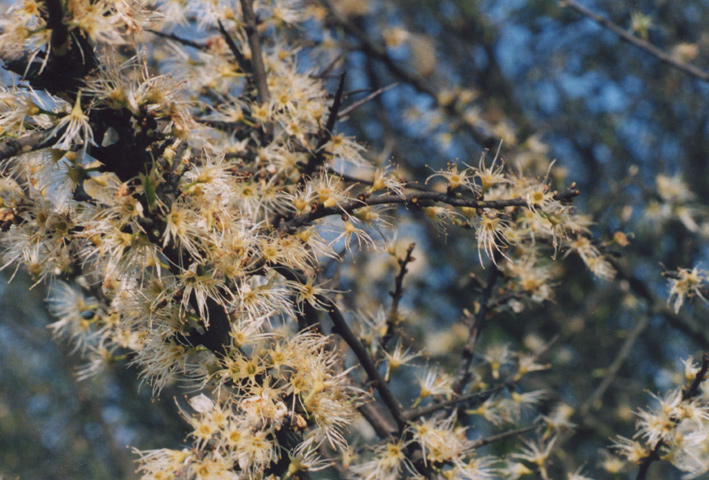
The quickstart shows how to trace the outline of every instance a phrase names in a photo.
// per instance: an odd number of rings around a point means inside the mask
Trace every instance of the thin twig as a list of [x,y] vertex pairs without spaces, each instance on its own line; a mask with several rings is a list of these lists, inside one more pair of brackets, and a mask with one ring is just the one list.
[[372,427],[375,431],[378,437],[382,439],[386,439],[394,436],[397,432],[397,428],[386,415],[385,413],[378,404],[371,402],[358,406],[358,410]]
[[601,399],[603,395],[616,378],[621,367],[631,352],[633,346],[641,334],[644,332],[648,325],[648,321],[646,316],[642,316],[627,337],[610,366],[606,369],[606,373],[603,380],[590,396],[583,402],[579,408],[580,413],[583,417],[588,413],[589,409],[593,407],[595,403]]
[[[358,183],[364,185],[372,185],[375,179],[365,179],[353,176],[345,173],[341,173],[330,167],[325,166],[323,170],[333,175],[340,177],[343,181],[353,183]],[[436,191],[431,188],[425,185],[420,184],[414,181],[409,182],[404,182],[402,185],[403,188],[420,191]]]
[[459,396],[445,401],[437,402],[427,406],[405,411],[404,416],[411,421],[421,417],[447,408],[452,406],[461,405],[476,400],[485,400],[495,393],[511,386],[512,382],[506,382],[483,391],[477,392],[462,396]]
[[169,33],[163,32],[156,30],[151,29],[147,29],[148,32],[160,37],[168,39],[176,42],[180,44],[194,48],[200,50],[207,50],[207,45],[190,40],[180,37],[173,33]]
[[331,167],[327,166],[323,167],[323,171],[335,176],[340,177],[341,180],[347,182],[365,185],[371,185],[374,181],[371,179],[364,179],[350,175],[345,173],[340,173]]
[[542,427],[544,425],[540,424],[508,431],[495,435],[478,440],[473,443],[470,448],[473,450],[498,441],[503,440],[510,437],[516,436],[532,431],[536,430]]
[[383,87],[375,91],[366,97],[350,105],[338,113],[338,120],[346,116],[353,111],[363,105],[369,102],[374,99],[378,96],[392,88],[398,84],[396,82],[385,87]]
[[709,81],[709,72],[704,71],[694,66],[677,60],[667,53],[656,47],[645,40],[636,36],[604,17],[592,11],[576,2],[576,0],[563,0],[560,5],[569,7],[581,14],[591,19],[603,27],[617,35],[623,40],[645,51],[664,63],[683,72],[703,81]]
[[411,243],[406,250],[406,254],[403,259],[398,259],[398,263],[400,267],[400,271],[395,280],[395,290],[390,293],[392,300],[392,304],[390,308],[389,315],[390,318],[397,316],[399,303],[403,294],[403,281],[405,276],[408,272],[407,267],[409,263],[416,261],[412,254],[415,247],[415,243]]
[[343,59],[345,56],[344,52],[339,54],[320,72],[316,74],[311,75],[311,78],[316,79],[321,79],[325,77],[329,74],[339,61]]
[[476,341],[484,325],[486,316],[489,309],[489,303],[500,272],[496,266],[492,265],[489,273],[487,282],[480,301],[480,307],[469,328],[468,338],[461,354],[461,361],[454,385],[453,390],[455,394],[460,394],[467,384],[470,378],[470,369],[474,356]]
[[408,272],[407,267],[409,263],[415,260],[412,254],[415,247],[415,243],[411,243],[407,249],[406,254],[403,258],[396,258],[401,269],[395,279],[395,289],[389,293],[392,298],[392,303],[387,317],[386,328],[386,332],[380,341],[378,351],[381,355],[385,351],[388,343],[394,335],[395,327],[399,321],[399,316],[398,307],[403,294],[403,281],[405,276]]
[[700,368],[691,384],[683,390],[682,395],[682,400],[685,401],[696,396],[700,393],[699,388],[701,384],[704,380],[709,369],[709,353],[703,353],[702,364]]
[[339,109],[342,101],[346,76],[346,72],[342,72],[336,93],[329,111],[328,119],[325,126],[321,131],[319,140],[314,153],[310,156],[308,161],[301,171],[303,180],[312,174],[318,167],[324,163],[324,159],[325,151],[324,147],[331,138],[338,116]]

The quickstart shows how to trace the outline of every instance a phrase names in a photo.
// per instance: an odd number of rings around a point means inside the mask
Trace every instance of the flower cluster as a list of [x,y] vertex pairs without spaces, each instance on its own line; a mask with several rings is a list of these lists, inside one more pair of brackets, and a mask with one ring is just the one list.
[[221,358],[214,358],[210,372],[195,372],[196,380],[206,382],[213,377],[220,387],[215,401],[203,394],[190,398],[191,413],[183,409],[182,414],[192,428],[190,435],[194,446],[189,450],[177,451],[166,449],[141,453],[144,478],[167,478],[184,474],[188,478],[239,478],[232,470],[237,469],[250,477],[258,477],[274,463],[288,460],[287,471],[291,474],[301,471],[315,471],[329,464],[318,456],[317,449],[324,443],[332,448],[344,450],[348,444],[342,435],[356,414],[357,397],[361,394],[349,386],[345,371],[338,371],[337,354],[328,348],[329,338],[306,331],[291,336],[279,335],[254,335],[250,332],[235,333],[234,337],[245,341]]
[[670,294],[668,299],[668,303],[672,303],[675,313],[678,313],[687,298],[691,298],[697,296],[706,301],[703,293],[706,289],[707,273],[695,266],[693,269],[678,268],[676,272],[665,272],[665,276],[669,279],[670,287]]
[[709,397],[707,393],[705,378],[709,364],[709,359],[706,355],[701,366],[690,357],[684,363],[687,386],[671,390],[661,397],[653,396],[659,405],[651,409],[639,410],[636,432],[633,438],[618,437],[614,448],[631,463],[638,464],[645,468],[654,460],[665,459],[687,474],[683,478],[690,479],[698,477],[709,471]]

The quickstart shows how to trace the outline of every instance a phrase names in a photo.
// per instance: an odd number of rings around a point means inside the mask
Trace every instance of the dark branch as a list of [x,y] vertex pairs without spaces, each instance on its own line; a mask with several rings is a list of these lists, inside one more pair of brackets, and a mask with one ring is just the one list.
[[230,50],[234,56],[240,69],[245,72],[249,71],[249,66],[247,61],[229,34],[223,26],[220,20],[218,23],[219,29],[225,40]]
[[333,323],[333,332],[341,336],[348,345],[355,355],[380,395],[384,403],[395,421],[400,433],[407,424],[407,420],[403,414],[403,410],[398,400],[378,370],[375,364],[359,338],[350,328],[343,316],[332,300],[326,297],[321,297],[320,300],[326,305],[328,313]]
[[397,433],[397,429],[385,415],[377,404],[373,403],[366,403],[358,407],[358,411],[362,414],[375,431],[379,438],[384,439],[390,438]]
[[48,13],[47,26],[51,31],[50,41],[53,55],[60,57],[66,55],[68,43],[68,27],[63,23],[64,13],[61,0],[44,0]]
[[[350,328],[339,309],[332,300],[323,295],[318,295],[318,301],[325,305],[328,314],[333,323],[333,332],[343,338],[355,355],[384,402],[395,421],[400,433],[406,425],[406,420],[403,414],[403,410],[396,397],[392,392],[359,338]],[[289,268],[281,266],[274,266],[275,270],[289,280],[300,283],[306,283],[304,275]],[[386,426],[380,426],[383,432],[392,430]]]
[[329,111],[328,119],[324,128],[321,132],[315,151],[310,157],[307,164],[302,168],[302,179],[310,176],[318,167],[324,163],[324,157],[325,153],[324,146],[332,137],[332,133],[338,118],[338,114],[341,103],[343,97],[346,72],[342,72],[334,99]]
[[[355,210],[366,206],[404,204],[418,206],[423,201],[439,202],[458,207],[469,207],[483,209],[503,209],[509,207],[525,207],[529,205],[526,199],[519,198],[487,201],[466,197],[459,197],[433,191],[418,191],[401,196],[391,194],[372,197],[366,197],[342,203],[338,206],[328,207],[317,206],[318,208],[308,213],[299,215],[281,223],[279,228],[283,231],[293,231],[302,226],[310,224],[316,220],[327,216],[348,214]],[[569,190],[554,196],[557,200],[568,201],[580,193],[576,190]]]
[[392,303],[388,315],[386,325],[387,327],[385,335],[381,339],[378,351],[381,355],[386,350],[387,345],[393,336],[396,325],[399,323],[399,317],[398,306],[403,294],[403,281],[405,276],[408,272],[407,265],[416,259],[411,255],[415,247],[415,243],[411,243],[407,249],[406,254],[403,259],[397,258],[400,270],[395,280],[395,290],[388,293],[392,296]]
[[147,31],[157,36],[171,40],[181,44],[187,46],[200,50],[206,50],[208,47],[204,44],[185,39],[176,35],[172,33],[167,33],[156,30],[151,29],[147,29]]

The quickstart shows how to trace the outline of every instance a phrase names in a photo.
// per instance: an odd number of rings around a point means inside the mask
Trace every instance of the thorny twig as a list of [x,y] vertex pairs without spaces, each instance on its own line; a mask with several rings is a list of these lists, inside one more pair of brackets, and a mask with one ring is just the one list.
[[386,323],[386,332],[380,341],[378,352],[383,353],[394,334],[395,328],[399,321],[399,314],[398,307],[403,294],[403,281],[405,276],[408,272],[407,267],[409,263],[415,260],[412,254],[415,247],[415,243],[411,243],[407,249],[404,258],[396,258],[401,269],[395,279],[395,289],[389,293],[392,298],[392,303],[389,310]]
[[453,390],[455,394],[460,394],[464,389],[470,378],[470,369],[474,357],[475,345],[478,337],[484,325],[485,319],[489,309],[489,302],[500,274],[499,268],[492,264],[488,277],[487,283],[482,293],[479,310],[475,315],[469,328],[468,338],[461,354],[461,361],[454,384]]

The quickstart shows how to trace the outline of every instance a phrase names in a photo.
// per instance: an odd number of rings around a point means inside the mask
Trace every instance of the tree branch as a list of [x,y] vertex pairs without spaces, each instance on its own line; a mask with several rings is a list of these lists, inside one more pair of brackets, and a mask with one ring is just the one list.
[[397,433],[397,429],[385,415],[377,404],[369,402],[359,406],[358,410],[372,427],[380,439],[386,439],[392,437]]
[[639,48],[653,56],[662,62],[689,75],[706,82],[709,81],[709,72],[704,71],[692,65],[676,60],[670,55],[651,44],[645,40],[635,36],[611,21],[581,5],[574,0],[562,0],[560,5],[569,7],[582,15],[591,19],[603,27],[617,35],[623,40]]
[[[244,72],[247,72],[249,69],[248,63],[236,44],[224,27],[220,20],[218,23],[219,29],[227,44],[230,50],[234,56],[240,69]],[[266,93],[268,96],[268,92],[266,89]]]
[[346,117],[350,113],[361,106],[369,102],[377,97],[383,93],[389,90],[397,85],[397,83],[393,83],[385,87],[380,88],[375,91],[366,97],[350,105],[338,113],[337,117],[340,119]]
[[260,39],[257,27],[257,21],[253,6],[253,0],[240,0],[244,17],[244,29],[247,35],[251,53],[251,61],[253,68],[254,81],[257,89],[258,99],[261,104],[268,102],[270,97],[269,94],[267,80]]
[[325,154],[324,147],[328,141],[332,138],[332,134],[338,117],[338,113],[343,97],[346,72],[342,72],[334,99],[329,111],[329,115],[325,127],[321,130],[319,139],[314,153],[310,156],[308,161],[301,171],[303,179],[311,175],[318,167],[324,163],[324,156]]
[[[379,394],[395,421],[400,433],[406,425],[407,421],[403,414],[403,409],[381,374],[359,338],[350,328],[339,309],[331,299],[324,295],[318,295],[317,300],[324,305],[329,316],[333,323],[333,332],[343,338],[355,355]],[[274,266],[275,270],[289,280],[300,283],[306,283],[303,275],[289,268],[281,266]],[[380,425],[379,431],[391,433],[391,429],[386,425]]]
[[[527,207],[529,204],[526,199],[519,198],[500,200],[478,200],[473,198],[452,196],[445,193],[430,191],[418,191],[401,196],[392,194],[370,197],[362,196],[358,199],[344,202],[338,206],[328,207],[319,206],[309,213],[298,215],[280,224],[279,228],[283,231],[294,231],[301,226],[309,224],[318,219],[326,216],[348,214],[355,210],[366,206],[402,204],[418,206],[421,201],[433,201],[459,207],[469,207],[483,209],[503,209],[509,207]],[[554,198],[563,201],[568,201],[580,193],[576,190],[571,189],[558,194]]]
[[47,147],[51,144],[54,136],[50,135],[51,130],[43,131],[38,130],[25,135],[19,138],[13,138],[7,137],[0,141],[0,161],[14,156],[20,154]]
[[47,22],[47,28],[51,29],[51,33],[50,42],[52,50],[52,54],[58,57],[66,55],[67,51],[68,29],[63,21],[64,11],[61,0],[44,0],[47,10],[48,17]]
[[343,316],[335,304],[327,297],[321,296],[320,300],[327,307],[327,312],[333,323],[333,331],[343,338],[355,355],[380,395],[384,403],[395,421],[400,433],[407,424],[407,420],[404,416],[402,407],[399,402],[378,370],[361,341],[357,336],[350,328]]

